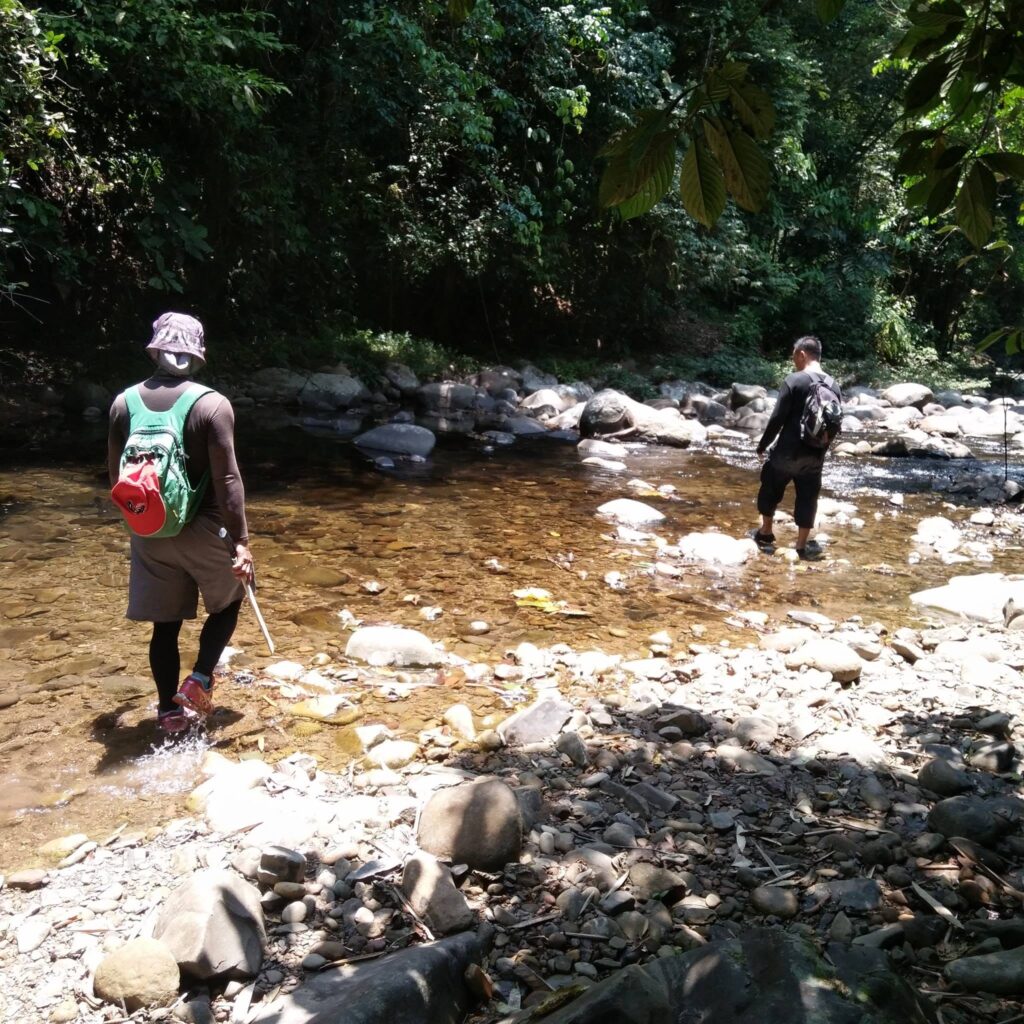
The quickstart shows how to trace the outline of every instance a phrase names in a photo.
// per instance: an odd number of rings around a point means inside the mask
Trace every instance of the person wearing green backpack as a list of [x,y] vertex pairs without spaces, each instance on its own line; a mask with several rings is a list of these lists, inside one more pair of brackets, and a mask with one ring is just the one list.
[[[148,656],[158,695],[158,730],[166,734],[179,733],[189,727],[189,713],[203,719],[212,709],[214,670],[234,631],[246,584],[254,580],[246,519],[244,487],[234,451],[234,413],[228,398],[195,382],[193,376],[206,364],[203,326],[195,317],[167,312],[155,321],[147,352],[157,365],[152,376],[117,396],[109,412],[108,467],[113,499],[130,529],[130,569],[127,619],[153,623]],[[183,620],[196,618],[200,592],[207,612],[193,669],[180,684],[179,636]],[[232,539],[234,559],[219,533],[224,527]]]

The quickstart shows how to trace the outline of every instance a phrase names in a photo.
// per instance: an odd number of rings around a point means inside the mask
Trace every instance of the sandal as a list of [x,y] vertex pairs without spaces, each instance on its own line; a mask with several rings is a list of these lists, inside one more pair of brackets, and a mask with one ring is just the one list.
[[213,680],[212,676],[208,687],[193,675],[190,674],[182,683],[180,688],[173,698],[174,703],[184,709],[192,712],[201,718],[208,716],[213,710],[212,692],[213,688]]
[[751,531],[748,535],[755,543],[759,550],[767,554],[771,554],[775,553],[776,547],[776,539],[774,534],[763,534],[756,529]]
[[160,712],[159,711],[157,721],[157,731],[164,735],[175,735],[185,731],[189,728],[189,723],[185,714],[181,711],[177,710]]

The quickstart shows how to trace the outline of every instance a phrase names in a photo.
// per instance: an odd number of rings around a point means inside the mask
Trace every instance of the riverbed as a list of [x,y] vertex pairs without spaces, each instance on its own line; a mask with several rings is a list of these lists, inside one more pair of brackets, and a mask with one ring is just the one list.
[[[952,566],[909,540],[921,518],[940,515],[965,523],[974,508],[953,506],[929,486],[936,462],[892,459],[831,459],[823,494],[856,504],[856,513],[822,526],[828,557],[820,563],[790,563],[780,553],[739,569],[710,572],[686,566],[678,577],[659,572],[656,545],[626,542],[595,510],[613,497],[636,497],[667,516],[652,532],[669,543],[690,532],[714,529],[739,537],[753,526],[757,466],[750,441],[732,437],[700,450],[630,447],[625,474],[582,465],[573,445],[544,438],[494,450],[470,439],[440,444],[428,462],[379,471],[342,439],[283,420],[271,431],[241,420],[238,437],[263,609],[279,650],[271,658],[247,609],[232,644],[241,651],[217,692],[220,707],[208,734],[166,747],[153,734],[154,695],[147,664],[148,628],[124,620],[128,537],[106,498],[102,425],[3,449],[0,482],[0,764],[7,783],[0,798],[0,871],[32,863],[39,843],[77,831],[99,836],[126,822],[141,828],[178,816],[203,751],[212,745],[237,755],[258,751],[269,760],[302,749],[333,770],[343,770],[354,754],[335,729],[298,731],[274,698],[249,680],[281,659],[342,670],[349,626],[389,622],[417,629],[469,662],[498,664],[521,642],[646,657],[652,633],[666,630],[680,647],[692,640],[735,645],[757,642],[740,611],[759,611],[778,621],[792,608],[816,610],[838,621],[863,608],[889,626],[916,622],[907,595],[964,572],[1021,571],[1020,529],[968,527],[989,550],[991,561]],[[456,700],[468,704],[484,726],[508,713],[517,696],[513,688],[474,686],[457,672],[397,673],[382,669],[357,697],[366,723],[380,722],[408,737],[440,724],[442,712]],[[513,590],[542,587],[580,614],[562,615],[516,605]],[[194,651],[198,626],[185,626],[183,665]],[[791,543],[795,531],[782,525],[779,543]]]

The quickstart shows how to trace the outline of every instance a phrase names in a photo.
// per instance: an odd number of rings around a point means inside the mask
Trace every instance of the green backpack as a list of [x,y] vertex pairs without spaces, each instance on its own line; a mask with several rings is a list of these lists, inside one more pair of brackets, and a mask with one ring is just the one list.
[[195,384],[178,398],[173,407],[165,412],[153,412],[145,406],[138,386],[125,390],[125,397],[129,414],[129,433],[120,462],[119,478],[110,495],[132,531],[142,537],[158,538],[176,536],[192,520],[209,481],[208,470],[195,488],[189,481],[184,443],[185,424],[196,401],[212,390]]

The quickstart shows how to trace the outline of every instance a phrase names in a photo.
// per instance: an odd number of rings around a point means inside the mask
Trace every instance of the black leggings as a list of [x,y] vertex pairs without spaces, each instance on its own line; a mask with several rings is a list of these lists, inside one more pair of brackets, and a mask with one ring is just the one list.
[[[154,622],[149,651],[150,666],[157,687],[160,713],[175,709],[173,698],[179,687],[180,659],[178,640],[182,624],[181,620],[166,622]],[[241,603],[239,599],[217,613],[209,614],[200,634],[198,654],[193,671],[212,677],[213,672],[236,627]]]

